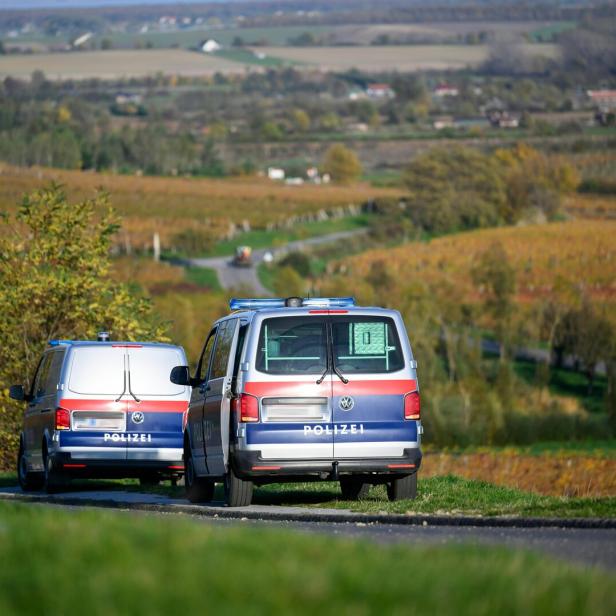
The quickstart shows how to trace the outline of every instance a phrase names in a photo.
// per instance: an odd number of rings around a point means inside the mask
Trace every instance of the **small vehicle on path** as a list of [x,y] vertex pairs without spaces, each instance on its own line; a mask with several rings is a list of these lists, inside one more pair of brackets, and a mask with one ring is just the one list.
[[356,307],[353,298],[294,298],[280,299],[234,299],[229,303],[233,313],[217,321],[208,335],[194,376],[186,365],[175,366],[169,377],[174,384],[193,387],[184,438],[185,480],[188,498],[193,502],[211,501],[216,482],[224,482],[226,503],[231,506],[246,506],[251,502],[254,485],[278,482],[317,480],[339,480],[344,498],[356,499],[365,495],[372,484],[386,484],[390,500],[414,498],[421,459],[420,401],[416,365],[401,314],[391,309]]
[[31,490],[43,487],[49,492],[59,492],[72,477],[88,478],[137,477],[145,484],[157,483],[162,478],[177,478],[184,473],[183,450],[183,434],[191,389],[169,382],[169,371],[179,362],[187,362],[182,347],[157,343],[111,342],[101,333],[98,341],[52,340],[40,360],[30,388],[26,391],[22,385],[13,385],[10,390],[11,398],[27,402],[24,416],[17,463],[18,480],[23,490]]

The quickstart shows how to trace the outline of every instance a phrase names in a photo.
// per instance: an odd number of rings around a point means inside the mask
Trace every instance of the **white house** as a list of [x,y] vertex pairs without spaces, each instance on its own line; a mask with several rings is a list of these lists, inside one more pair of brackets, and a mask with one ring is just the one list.
[[280,168],[273,167],[269,167],[267,170],[267,174],[269,179],[274,180],[284,180],[285,178],[285,173],[284,169]]
[[205,53],[213,53],[220,50],[222,47],[216,40],[212,39],[208,39],[201,44],[201,50]]

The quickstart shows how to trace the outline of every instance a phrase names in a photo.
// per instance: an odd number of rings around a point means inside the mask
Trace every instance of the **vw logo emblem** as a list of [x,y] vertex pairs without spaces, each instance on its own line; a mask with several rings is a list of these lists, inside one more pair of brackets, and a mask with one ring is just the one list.
[[141,411],[137,411],[132,413],[131,418],[134,424],[141,424],[144,420],[144,415]]
[[354,406],[354,400],[352,397],[348,396],[344,396],[340,398],[339,402],[339,406],[341,410],[346,411],[350,411]]

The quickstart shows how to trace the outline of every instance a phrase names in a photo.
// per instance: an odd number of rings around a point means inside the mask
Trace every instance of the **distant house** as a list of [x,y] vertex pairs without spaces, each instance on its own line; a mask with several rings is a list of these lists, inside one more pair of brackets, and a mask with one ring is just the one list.
[[128,105],[130,104],[139,105],[143,102],[143,98],[141,94],[127,93],[118,93],[115,98],[116,105]]
[[452,85],[446,83],[442,83],[435,87],[433,91],[433,95],[438,98],[451,97],[457,97],[459,94],[459,89]]
[[389,87],[389,85],[381,83],[375,83],[367,85],[369,86],[366,89],[366,94],[368,98],[377,99],[390,99],[395,97],[395,93],[392,88]]
[[450,128],[455,128],[455,122],[453,116],[439,116],[434,119],[433,124],[434,129],[439,130]]
[[74,39],[71,44],[73,48],[77,48],[82,46],[93,37],[93,33],[91,32],[87,32]]
[[504,110],[492,110],[487,113],[488,120],[493,127],[500,128],[518,128],[520,123],[520,114],[514,114]]
[[612,109],[616,109],[616,90],[610,90],[604,89],[602,90],[588,90],[587,95],[600,111],[607,111]]
[[351,100],[358,100],[365,99],[366,97],[366,93],[365,91],[360,89],[354,88],[355,89],[351,89],[348,93],[348,99]]
[[273,167],[269,167],[267,170],[267,174],[269,179],[274,180],[284,180],[285,178],[285,173],[284,169],[280,168]]
[[222,47],[215,39],[209,39],[200,44],[200,48],[202,52],[207,53],[213,53],[222,49]]

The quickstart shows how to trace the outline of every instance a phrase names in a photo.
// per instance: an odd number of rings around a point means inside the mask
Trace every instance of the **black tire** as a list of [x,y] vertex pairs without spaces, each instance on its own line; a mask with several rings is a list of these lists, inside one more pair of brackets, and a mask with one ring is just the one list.
[[186,496],[191,503],[199,503],[210,502],[213,500],[215,484],[213,480],[197,477],[195,471],[192,456],[188,447],[184,452],[185,471],[185,475],[184,479],[185,483]]
[[228,470],[224,480],[225,500],[226,505],[230,507],[245,507],[251,504],[253,492],[253,482],[240,479],[235,473],[230,463]]
[[17,475],[19,484],[22,490],[26,492],[40,489],[43,484],[43,477],[42,473],[35,473],[27,470],[27,463],[23,446],[21,442],[17,458]]
[[48,454],[46,450],[44,453],[44,464],[43,487],[48,494],[54,494],[62,491],[68,486],[68,480],[65,474],[60,471],[54,463],[52,458]]
[[340,477],[340,486],[343,498],[346,500],[360,500],[367,497],[370,490],[370,484],[363,482],[359,478],[350,476],[352,477]]
[[396,501],[408,499],[415,499],[417,494],[417,473],[412,474],[398,479],[394,479],[391,483],[387,484],[387,493],[389,501]]

